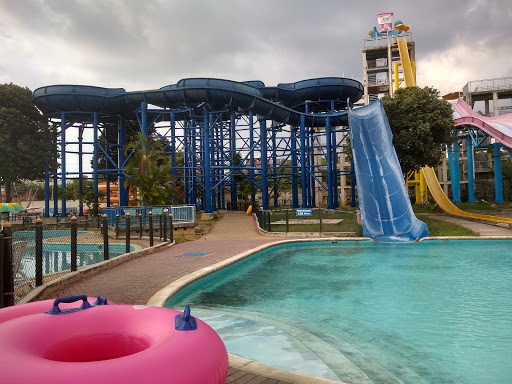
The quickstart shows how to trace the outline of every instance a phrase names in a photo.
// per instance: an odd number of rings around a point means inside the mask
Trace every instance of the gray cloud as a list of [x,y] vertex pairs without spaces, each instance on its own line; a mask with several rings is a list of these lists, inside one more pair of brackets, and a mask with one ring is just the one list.
[[[399,19],[410,26],[415,40],[418,75],[424,74],[424,82],[437,88],[462,87],[466,81],[491,77],[512,76],[510,59],[512,47],[508,42],[511,31],[512,6],[508,0],[480,1],[453,1],[407,2],[391,0],[386,3],[386,9],[377,1],[347,2],[336,0],[307,1],[303,0],[241,0],[121,1],[58,1],[0,0],[2,19],[0,31],[0,82],[12,82],[34,89],[40,86],[59,83],[89,84],[110,87],[122,87],[131,90],[155,88],[174,83],[184,77],[218,77],[236,80],[259,79],[270,85],[315,77],[343,75],[361,80],[363,40],[376,23],[378,12],[395,11],[395,21]],[[424,66],[435,66],[438,57],[443,57],[446,70],[434,72]],[[461,58],[462,47],[467,47],[476,57]],[[454,83],[451,75],[455,70],[467,77]]]

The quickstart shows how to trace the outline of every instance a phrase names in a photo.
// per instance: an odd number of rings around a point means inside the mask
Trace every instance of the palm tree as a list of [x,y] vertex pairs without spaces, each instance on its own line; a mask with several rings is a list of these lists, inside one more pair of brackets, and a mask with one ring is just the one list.
[[175,180],[171,173],[171,163],[170,159],[163,151],[164,144],[152,137],[149,137],[139,132],[134,141],[128,144],[127,151],[130,156],[124,171],[127,176],[126,183],[126,187],[135,187],[138,191],[139,201],[145,205],[163,205],[175,202],[182,202],[183,198],[183,192],[176,187]]

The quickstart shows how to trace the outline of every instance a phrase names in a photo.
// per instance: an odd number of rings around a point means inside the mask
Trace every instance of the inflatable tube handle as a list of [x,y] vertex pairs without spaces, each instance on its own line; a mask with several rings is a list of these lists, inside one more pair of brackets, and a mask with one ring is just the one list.
[[[86,295],[74,295],[76,296],[71,296],[60,298],[56,298],[50,311],[46,312],[48,314],[56,315],[68,313],[86,309],[91,308],[91,306],[88,301]],[[83,302],[80,308],[74,308],[62,311],[59,307],[59,303],[72,303],[80,300],[84,301]]]
[[107,300],[103,295],[99,294],[96,301],[91,305],[94,306],[108,305],[108,301]]
[[197,322],[195,318],[190,315],[190,305],[186,305],[183,314],[175,316],[175,330],[182,331],[192,331],[197,329]]

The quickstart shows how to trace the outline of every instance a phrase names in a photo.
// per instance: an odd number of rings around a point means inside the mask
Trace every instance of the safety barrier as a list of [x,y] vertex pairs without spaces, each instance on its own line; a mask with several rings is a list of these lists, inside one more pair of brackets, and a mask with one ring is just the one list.
[[332,236],[357,236],[360,232],[357,220],[357,211],[353,210],[330,210],[322,208],[298,208],[296,209],[262,210],[256,209],[255,211],[261,229],[268,232],[293,233],[297,235],[301,233],[317,233],[321,235]]
[[67,221],[51,224],[43,224],[43,219],[36,220],[36,225],[13,228],[6,225],[0,235],[0,271],[2,275],[0,286],[0,307],[14,305],[33,289],[59,277],[84,267],[128,253],[153,246],[159,243],[173,243],[173,217],[167,214],[131,216],[129,213],[123,216],[117,216],[114,220],[118,225],[113,228],[108,223],[109,219],[107,215],[89,220],[78,220],[75,216]]

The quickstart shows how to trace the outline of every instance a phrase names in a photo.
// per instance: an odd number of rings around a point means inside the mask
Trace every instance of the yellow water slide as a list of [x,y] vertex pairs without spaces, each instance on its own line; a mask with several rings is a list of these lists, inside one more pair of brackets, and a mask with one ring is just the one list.
[[[405,37],[401,39],[397,38],[395,39],[397,43],[403,72],[404,76],[405,82],[406,87],[412,87],[416,86],[414,72],[411,61],[409,56],[407,44]],[[395,76],[399,76],[396,73]]]
[[[494,216],[472,213],[464,211],[455,206],[445,194],[440,185],[434,170],[430,167],[425,167],[421,170],[431,195],[437,204],[445,213],[456,216],[478,220],[487,221],[493,223],[512,223],[512,219]],[[406,87],[415,86],[415,82],[414,69],[411,63],[408,51],[407,43],[405,38],[400,39],[396,38],[400,56]],[[395,73],[395,83],[398,82],[398,73]]]
[[512,223],[512,219],[494,216],[472,213],[464,211],[455,206],[445,194],[432,167],[423,167],[422,172],[427,183],[431,195],[438,205],[445,213],[456,216],[478,220],[482,220],[494,223]]

